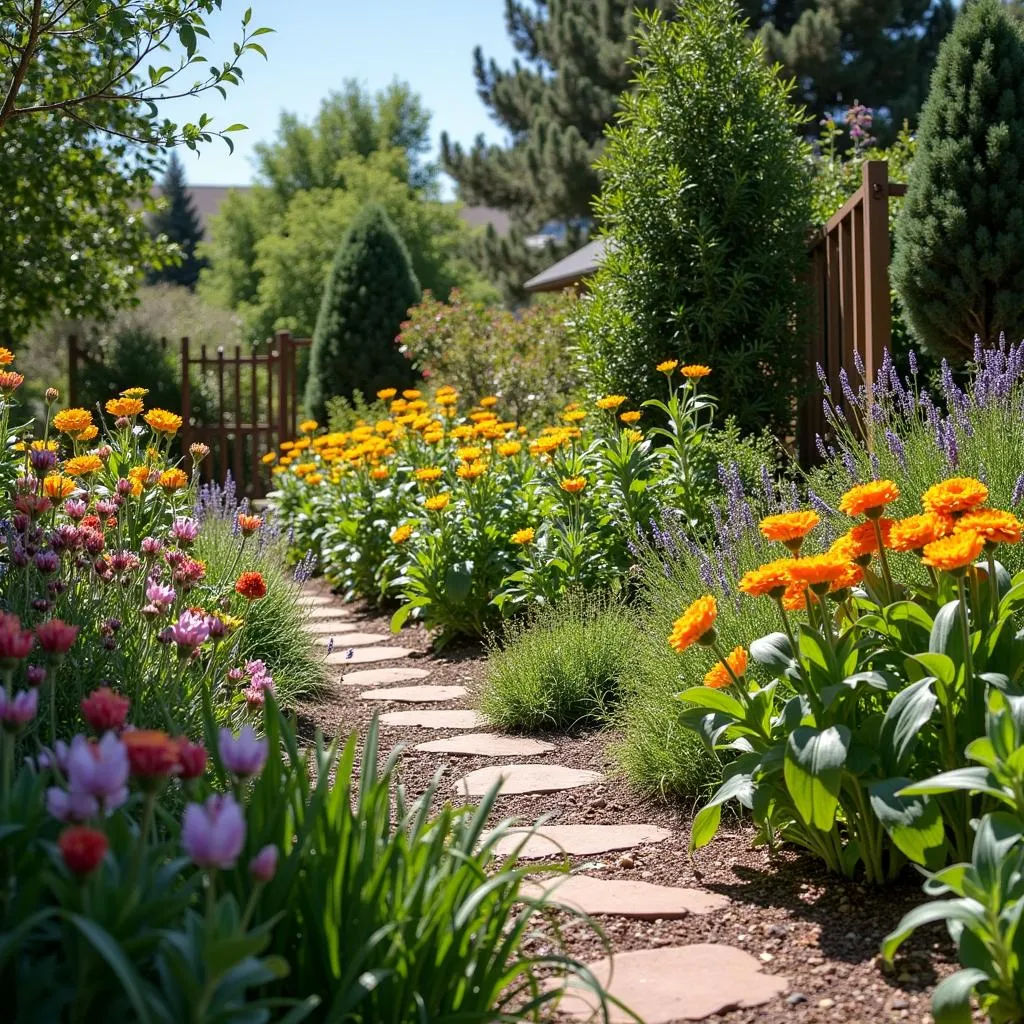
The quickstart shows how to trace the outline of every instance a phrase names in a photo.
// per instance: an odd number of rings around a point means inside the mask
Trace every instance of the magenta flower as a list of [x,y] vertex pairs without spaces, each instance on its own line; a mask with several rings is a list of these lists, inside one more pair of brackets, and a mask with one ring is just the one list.
[[96,502],[96,513],[102,520],[116,513],[117,509],[117,505],[112,501],[108,499],[102,499]]
[[243,778],[259,774],[267,758],[268,746],[266,739],[258,739],[251,725],[245,725],[236,738],[228,728],[221,728],[218,747],[222,762],[227,770]]
[[197,865],[207,868],[231,868],[235,863],[244,845],[246,826],[242,809],[231,794],[210,796],[203,804],[189,803],[184,813],[182,829],[182,844],[187,854]]
[[247,703],[247,705],[254,708],[261,707],[265,704],[265,691],[261,686],[251,685],[243,691],[243,695]]
[[35,566],[42,574],[51,574],[57,571],[60,565],[60,560],[58,555],[55,551],[49,550],[37,552],[35,559]]
[[199,531],[199,524],[195,519],[187,517],[177,517],[174,521],[170,533],[171,537],[181,546],[187,546],[193,543],[197,539]]
[[160,608],[165,609],[174,603],[177,597],[176,591],[171,587],[160,583],[156,581],[151,581],[146,588],[146,595],[147,601]]
[[87,510],[87,506],[86,502],[80,499],[70,499],[65,502],[64,508],[66,513],[73,521],[77,521],[83,518],[86,514]]
[[35,637],[31,631],[22,629],[20,620],[16,614],[0,613],[0,667],[7,669],[12,669],[29,654],[35,642]]
[[34,688],[16,693],[13,697],[8,697],[6,691],[0,687],[0,723],[9,730],[15,731],[35,717],[38,707],[38,690]]
[[267,844],[249,862],[249,873],[254,880],[261,883],[267,883],[273,878],[277,868],[278,860],[278,848],[272,844]]
[[100,806],[108,813],[121,806],[128,798],[127,784],[130,767],[125,747],[115,733],[109,731],[97,743],[91,743],[82,735],[75,735],[67,757],[68,792],[75,795],[88,795],[96,798]]
[[199,615],[187,610],[180,615],[177,622],[170,627],[170,640],[179,646],[179,654],[184,656],[189,654],[200,646],[209,638],[210,632],[208,621],[205,615]]
[[265,662],[261,659],[247,661],[245,667],[245,675],[252,676],[266,674],[267,670]]
[[163,549],[162,541],[152,536],[148,536],[142,539],[140,547],[142,553],[147,559],[151,559],[160,555]]

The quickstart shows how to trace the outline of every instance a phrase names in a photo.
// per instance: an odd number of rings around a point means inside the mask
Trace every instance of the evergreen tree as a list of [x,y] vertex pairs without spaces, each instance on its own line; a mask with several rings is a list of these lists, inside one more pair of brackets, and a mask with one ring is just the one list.
[[154,237],[164,236],[179,247],[182,261],[177,264],[170,264],[151,271],[148,276],[149,283],[166,282],[194,289],[205,262],[196,253],[197,247],[203,238],[203,231],[187,188],[184,167],[176,153],[172,152],[161,184],[161,193],[166,205],[152,217],[151,230]]
[[306,411],[316,419],[324,420],[327,400],[338,395],[351,398],[355,390],[372,397],[380,388],[401,385],[412,378],[411,366],[398,349],[396,339],[409,308],[423,297],[405,245],[383,208],[369,203],[352,221],[339,246],[327,280],[313,338],[305,396]]
[[976,336],[986,345],[996,343],[1002,331],[1014,342],[1024,336],[1024,35],[1018,23],[999,0],[969,0],[940,51],[930,91],[922,113],[916,153],[906,196],[896,223],[892,279],[904,305],[914,336],[937,353],[961,360],[970,357]]

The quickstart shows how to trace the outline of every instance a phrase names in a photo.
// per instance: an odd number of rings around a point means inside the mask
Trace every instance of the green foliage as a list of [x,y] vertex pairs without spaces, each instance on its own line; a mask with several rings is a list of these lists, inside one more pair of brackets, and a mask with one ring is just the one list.
[[543,732],[551,730],[565,731],[608,724],[618,704],[624,680],[631,671],[640,642],[633,613],[617,601],[571,593],[557,604],[506,624],[500,640],[491,640],[485,681],[478,701],[482,712],[493,725],[507,731]]
[[603,188],[595,207],[610,242],[577,322],[579,347],[601,387],[641,400],[652,396],[655,378],[651,364],[667,356],[714,365],[721,410],[745,429],[788,426],[802,366],[801,348],[794,343],[794,320],[801,311],[802,289],[797,280],[805,266],[805,235],[811,209],[805,146],[797,137],[804,118],[790,103],[791,89],[765,61],[760,42],[750,41],[733,5],[704,0],[681,7],[677,22],[646,18],[640,34],[635,89],[623,96],[618,125],[609,131],[602,162]]
[[305,398],[306,409],[315,418],[324,419],[326,399],[341,395],[351,396],[356,389],[369,394],[394,383],[410,380],[411,372],[394,342],[409,308],[421,299],[421,289],[413,271],[405,245],[384,210],[376,204],[365,206],[350,226],[338,248],[324,292],[313,338]]
[[531,305],[514,313],[475,302],[456,289],[445,304],[428,295],[411,310],[398,339],[418,370],[429,378],[444,381],[465,394],[481,397],[491,392],[501,398],[502,406],[516,419],[531,426],[542,419],[554,416],[581,384],[579,367],[568,351],[569,335],[566,322],[576,308],[576,299],[569,293],[553,296],[538,296]]
[[1001,333],[1016,341],[1024,332],[1020,285],[1024,264],[1024,35],[1012,12],[998,0],[972,0],[963,7],[953,29],[941,47],[929,95],[922,112],[914,170],[897,223],[892,277],[917,340],[937,353],[963,362],[970,356],[977,335],[985,346],[996,344]]
[[178,156],[172,151],[161,185],[161,197],[166,205],[151,217],[150,231],[157,237],[163,236],[177,247],[178,260],[151,272],[146,276],[149,283],[165,282],[194,289],[204,262],[197,255],[196,250],[203,237],[203,230],[187,189],[184,168]]

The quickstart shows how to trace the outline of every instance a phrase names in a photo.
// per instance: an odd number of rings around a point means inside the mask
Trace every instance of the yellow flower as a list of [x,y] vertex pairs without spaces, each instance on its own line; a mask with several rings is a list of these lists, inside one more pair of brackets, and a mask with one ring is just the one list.
[[144,418],[146,423],[156,432],[171,435],[175,434],[181,427],[183,422],[181,416],[160,408],[154,408],[147,413]]
[[434,482],[441,478],[442,474],[442,469],[438,467],[425,467],[415,470],[414,475],[417,481],[422,482]]
[[144,407],[143,402],[139,399],[121,397],[108,400],[105,405],[105,410],[109,415],[126,418],[135,416],[142,412]]
[[405,542],[412,536],[413,528],[410,524],[405,524],[396,528],[390,535],[391,540],[396,544],[401,544]]
[[727,656],[726,661],[732,674],[720,660],[704,675],[704,685],[712,689],[725,688],[733,684],[733,675],[741,679],[747,670],[748,658],[746,650],[742,646],[738,646]]
[[71,435],[76,435],[93,425],[92,416],[88,410],[81,408],[73,408],[60,411],[54,416],[53,425],[56,430]]
[[120,392],[121,397],[132,399],[142,399],[149,393],[149,389],[141,387],[131,387]]
[[448,505],[450,501],[450,494],[445,493],[427,498],[424,503],[424,508],[428,511],[443,511]]
[[587,484],[586,478],[581,476],[564,478],[560,482],[561,489],[567,493],[572,494],[577,494],[583,491]]
[[438,393],[435,398],[436,404],[442,407],[449,406],[453,406],[457,404],[457,395],[453,392],[447,393]]
[[69,460],[65,463],[64,471],[67,475],[72,477],[88,475],[101,469],[103,465],[102,461],[97,455],[83,455]]
[[268,452],[262,456],[262,462],[265,464],[271,464],[275,461],[277,457],[276,453],[272,452]]
[[383,401],[392,399],[397,395],[397,388],[390,387],[392,388],[385,388],[377,391],[377,398]]
[[623,435],[630,441],[635,444],[639,444],[643,439],[643,432],[637,429],[629,429],[624,431],[623,430]]
[[13,352],[5,347],[0,347],[0,366],[7,366],[12,364],[15,358]]
[[628,425],[634,425],[642,418],[642,411],[629,411],[620,414],[619,419],[624,423]]
[[279,444],[280,450],[285,452],[293,450],[296,444],[292,441],[284,441]]
[[500,443],[495,447],[499,455],[506,458],[514,456],[522,450],[522,443],[518,441],[513,440]]
[[713,639],[713,629],[717,614],[717,604],[714,596],[706,595],[693,602],[674,623],[672,631],[668,639],[670,646],[680,654],[695,643]]
[[316,420],[310,419],[300,423],[298,428],[300,433],[309,434],[313,433],[318,429],[319,425]]
[[863,514],[875,519],[881,515],[881,509],[899,498],[900,492],[896,484],[889,480],[877,480],[852,487],[842,497],[839,504],[840,510],[853,517]]
[[184,471],[178,468],[172,468],[161,473],[159,479],[159,485],[166,491],[171,492],[185,487],[188,483],[188,476]]
[[74,435],[76,440],[83,442],[87,442],[95,439],[98,435],[98,427],[94,424],[87,427],[76,435]]
[[791,560],[788,568],[789,576],[793,583],[805,586],[819,587],[831,584],[848,573],[850,564],[849,559],[833,553],[824,554]]
[[564,443],[564,438],[553,435],[546,437],[537,439],[530,443],[529,450],[533,456],[548,454],[554,451]]
[[670,359],[660,362],[656,367],[658,372],[669,374],[678,366],[678,360]]
[[416,389],[407,389],[402,392],[403,397],[408,400],[420,399],[421,395],[421,391]]
[[480,399],[479,404],[482,408],[486,409],[494,407],[498,402],[497,396],[489,395]]
[[479,459],[482,453],[482,449],[475,446],[466,446],[458,449],[456,453],[460,460],[466,462],[470,462]]
[[312,486],[316,486],[322,483],[324,478],[322,474],[318,473],[312,473],[305,477],[305,483]]
[[431,445],[440,443],[443,439],[443,433],[439,431],[428,431],[423,434],[423,441],[426,443]]
[[383,466],[379,466],[372,469],[370,473],[371,478],[376,481],[381,481],[387,479],[389,475],[389,470]]
[[127,474],[128,478],[133,484],[133,494],[138,495],[151,481],[150,469],[145,466],[138,466],[130,469]]
[[689,364],[682,367],[680,372],[685,377],[692,379],[700,379],[709,375],[712,371],[710,367],[702,364]]
[[73,480],[66,476],[57,473],[48,475],[43,482],[43,489],[45,496],[53,500],[58,500],[67,497],[76,490],[77,486]]
[[923,550],[922,562],[926,565],[949,572],[957,572],[974,563],[980,556],[984,547],[984,537],[975,531],[965,530],[927,544]]
[[485,473],[487,469],[487,463],[481,460],[477,460],[472,462],[461,464],[456,471],[458,476],[463,479],[472,480],[477,478]]
[[535,535],[535,530],[531,527],[527,527],[517,531],[510,536],[510,540],[513,544],[520,545],[527,545],[533,542]]
[[988,487],[983,483],[973,478],[961,477],[946,480],[927,489],[922,496],[922,503],[926,511],[951,516],[973,509],[983,504],[988,498]]
[[608,395],[597,400],[595,404],[600,410],[615,410],[626,401],[626,396],[622,395]]
[[562,418],[565,422],[572,423],[577,423],[581,422],[585,419],[587,414],[585,410],[579,409],[570,409],[562,414]]

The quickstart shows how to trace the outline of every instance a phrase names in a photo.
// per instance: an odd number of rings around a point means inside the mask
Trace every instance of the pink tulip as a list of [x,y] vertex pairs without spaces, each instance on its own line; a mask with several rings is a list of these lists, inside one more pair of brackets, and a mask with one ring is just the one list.
[[258,774],[262,769],[268,755],[268,745],[266,739],[258,739],[251,725],[245,725],[236,738],[228,728],[221,728],[218,747],[222,762],[227,770],[243,778]]
[[272,844],[267,844],[249,861],[249,873],[254,880],[261,883],[267,883],[273,878],[277,868],[278,858],[278,848]]
[[5,690],[0,687],[0,721],[7,730],[16,731],[35,717],[38,707],[38,690],[34,688],[16,693],[13,697],[8,697]]
[[85,794],[96,798],[103,809],[108,813],[121,806],[128,798],[129,761],[124,745],[114,732],[108,732],[97,742],[91,743],[82,735],[74,736],[67,758],[68,789],[71,794]]
[[204,804],[190,803],[185,810],[182,828],[182,843],[187,854],[199,866],[209,868],[231,868],[235,863],[244,845],[246,826],[242,809],[231,794],[222,795],[216,794],[209,797]]

